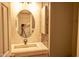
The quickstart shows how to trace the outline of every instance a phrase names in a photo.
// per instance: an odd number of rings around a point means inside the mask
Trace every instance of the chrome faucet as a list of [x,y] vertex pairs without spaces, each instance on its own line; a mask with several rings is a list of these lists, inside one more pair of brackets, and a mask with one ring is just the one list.
[[24,39],[24,43],[26,46],[27,42],[27,39]]

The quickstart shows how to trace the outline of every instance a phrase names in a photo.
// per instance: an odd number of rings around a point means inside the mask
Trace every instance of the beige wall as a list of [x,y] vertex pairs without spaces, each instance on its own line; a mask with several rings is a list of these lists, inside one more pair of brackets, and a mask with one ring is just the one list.
[[48,14],[48,10],[49,6],[48,7],[48,2],[44,2],[42,3],[41,14],[41,33],[46,34],[48,33],[46,31],[49,29],[45,26],[48,26],[48,18],[49,18]]
[[50,56],[71,56],[72,52],[72,33],[73,29],[72,31],[73,27],[73,4],[71,3],[51,3],[51,13],[50,11],[51,16],[49,17],[51,17],[50,24]]
[[0,56],[3,55],[3,36],[2,33],[3,35],[2,28],[2,16],[1,11],[2,13],[1,6],[1,2],[0,5],[0,29],[1,27],[0,32]]
[[[11,3],[11,20],[10,20],[10,30],[11,32],[10,32],[10,40],[11,40],[11,44],[14,44],[14,43],[23,43],[23,40],[24,38],[20,37],[19,34],[17,33],[17,31],[16,31],[16,20],[17,20],[17,14],[22,10],[21,5],[19,5],[18,3]],[[39,3],[38,4],[36,3],[36,4],[33,4],[33,5],[29,4],[29,6],[26,6],[26,9],[29,10],[33,15],[35,20],[35,30],[34,30],[34,33],[31,35],[31,37],[28,38],[28,42],[38,42],[38,41],[41,41],[41,39],[40,39],[40,9],[41,9],[41,4]],[[34,6],[37,6],[35,8],[33,8]],[[32,7],[30,7],[31,5]],[[17,7],[15,8],[15,7]],[[35,9],[35,8],[37,8]],[[32,9],[31,8],[32,8]]]
[[44,2],[42,3],[41,16],[41,41],[47,48],[48,46],[49,37],[48,39],[49,31],[48,33],[49,26],[49,3],[48,2]]

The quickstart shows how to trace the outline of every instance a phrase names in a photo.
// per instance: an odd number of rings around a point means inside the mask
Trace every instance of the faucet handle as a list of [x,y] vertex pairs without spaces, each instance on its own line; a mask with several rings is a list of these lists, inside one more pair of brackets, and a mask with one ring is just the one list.
[[27,39],[24,39],[24,43],[26,46],[27,40]]

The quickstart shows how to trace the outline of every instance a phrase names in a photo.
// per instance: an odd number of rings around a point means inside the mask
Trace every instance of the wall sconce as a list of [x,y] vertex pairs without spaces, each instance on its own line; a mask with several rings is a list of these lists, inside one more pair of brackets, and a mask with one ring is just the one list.
[[22,9],[26,9],[32,11],[33,12],[37,12],[35,11],[39,9],[37,4],[34,2],[20,2],[22,7]]
[[22,2],[20,3],[25,3],[30,4],[32,2]]
[[24,8],[30,4],[30,2],[21,2],[23,10],[24,9],[26,9]]

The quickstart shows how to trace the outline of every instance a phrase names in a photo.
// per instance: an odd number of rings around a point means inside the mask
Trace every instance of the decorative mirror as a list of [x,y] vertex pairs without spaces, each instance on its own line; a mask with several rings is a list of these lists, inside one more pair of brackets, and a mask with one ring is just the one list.
[[17,16],[18,18],[17,24],[18,30],[18,34],[23,37],[26,38],[30,37],[34,31],[35,25],[34,17],[33,16],[31,12],[27,10],[22,10],[22,12],[21,10]]

